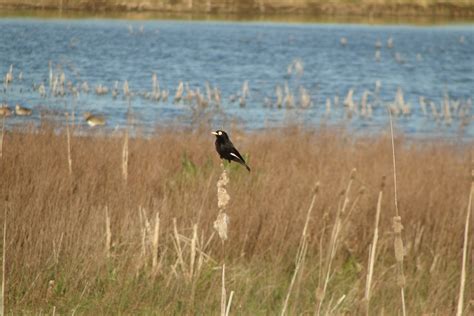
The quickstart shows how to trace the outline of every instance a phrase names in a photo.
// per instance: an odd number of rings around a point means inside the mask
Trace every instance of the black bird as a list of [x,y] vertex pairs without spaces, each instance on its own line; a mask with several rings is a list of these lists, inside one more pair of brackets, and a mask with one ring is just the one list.
[[246,167],[246,168],[250,173],[250,167],[246,163],[242,156],[234,146],[226,132],[222,130],[218,130],[211,133],[216,136],[215,146],[218,153],[221,159],[225,159],[229,161],[229,162],[234,161]]

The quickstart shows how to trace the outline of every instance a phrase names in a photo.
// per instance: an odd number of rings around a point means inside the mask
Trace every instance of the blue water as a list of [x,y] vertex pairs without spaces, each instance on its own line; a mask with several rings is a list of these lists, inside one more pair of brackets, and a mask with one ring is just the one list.
[[[18,102],[35,110],[31,118],[17,117],[8,118],[9,124],[23,124],[26,120],[38,121],[41,111],[48,109],[61,113],[72,108],[73,99],[69,94],[64,97],[41,97],[36,88],[42,81],[49,93],[49,61],[52,61],[54,75],[64,71],[67,80],[77,86],[87,81],[92,91],[88,94],[81,92],[77,100],[77,112],[90,111],[107,116],[108,128],[124,127],[128,103],[120,94],[115,100],[110,93],[116,80],[121,94],[124,80],[128,80],[133,96],[131,102],[136,124],[151,131],[157,125],[179,124],[190,125],[193,105],[172,103],[179,81],[187,82],[192,90],[198,88],[206,96],[206,81],[221,90],[222,103],[217,111],[212,104],[202,112],[208,113],[212,127],[225,127],[235,121],[244,128],[255,129],[280,126],[290,123],[317,126],[324,124],[343,124],[355,132],[376,133],[387,130],[387,111],[383,105],[393,101],[398,87],[403,90],[405,101],[410,104],[411,115],[396,117],[395,124],[399,131],[414,136],[455,137],[474,138],[472,99],[474,92],[474,25],[420,27],[416,26],[378,26],[338,24],[308,24],[154,21],[0,19],[0,75],[4,77],[13,63],[14,82],[0,93],[0,100],[12,106]],[[349,89],[354,89],[354,101],[360,104],[364,89],[374,92],[377,79],[381,84],[379,96],[370,95],[368,100],[373,106],[373,116],[369,119],[355,112],[350,120],[342,103]],[[423,116],[419,103],[420,96],[434,102],[439,112],[445,95],[462,107],[463,119],[453,110],[450,125],[442,117],[435,123],[428,104],[428,116]],[[295,108],[289,109],[264,106],[265,102],[275,104],[275,85],[285,86],[285,81],[295,96]],[[169,89],[170,96],[167,102],[156,102],[143,97],[144,93],[152,90],[152,72],[157,74],[161,89]],[[241,94],[243,81],[248,81],[249,95],[244,108],[229,100],[229,96]],[[307,110],[298,107],[300,85],[310,93],[312,104]],[[297,58],[304,64],[304,73],[288,75],[287,68]],[[109,93],[103,96],[96,95],[93,90],[98,83],[108,87]],[[375,59],[375,42],[379,39],[382,44],[379,63]],[[331,115],[326,114],[326,98],[332,98]],[[386,42],[389,37],[393,37],[393,48],[389,49]],[[347,46],[340,45],[340,37],[347,37]],[[340,100],[337,108],[333,101],[337,94]],[[21,71],[23,76],[21,81],[17,78]]]

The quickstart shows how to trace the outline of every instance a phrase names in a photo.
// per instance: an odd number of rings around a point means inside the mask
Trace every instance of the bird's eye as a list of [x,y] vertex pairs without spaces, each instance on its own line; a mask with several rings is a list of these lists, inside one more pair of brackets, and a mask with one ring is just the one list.
[[219,130],[218,135],[222,135],[222,132],[220,131]]

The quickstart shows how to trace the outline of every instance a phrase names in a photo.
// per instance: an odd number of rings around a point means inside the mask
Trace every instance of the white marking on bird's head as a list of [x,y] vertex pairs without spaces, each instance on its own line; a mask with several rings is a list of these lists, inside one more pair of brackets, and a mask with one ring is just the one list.
[[225,134],[225,132],[221,130],[218,130],[214,132],[211,132],[212,134],[217,136],[221,136]]

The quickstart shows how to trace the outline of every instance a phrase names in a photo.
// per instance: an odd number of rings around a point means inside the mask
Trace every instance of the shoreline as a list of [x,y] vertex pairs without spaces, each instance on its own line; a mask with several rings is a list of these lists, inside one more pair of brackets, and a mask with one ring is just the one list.
[[134,20],[138,21],[155,20],[186,21],[206,21],[239,22],[297,23],[306,24],[316,23],[321,24],[356,24],[379,25],[398,25],[402,24],[423,26],[438,25],[451,25],[474,24],[474,17],[458,17],[452,18],[445,16],[363,16],[337,15],[327,16],[303,14],[255,14],[247,15],[230,13],[226,14],[214,14],[181,12],[134,11],[112,11],[108,12],[100,11],[67,10],[51,9],[12,9],[2,10],[0,6],[0,18],[20,18],[43,19],[87,19]]
[[40,3],[0,1],[0,17],[7,17],[70,18],[120,18],[141,20],[154,19],[201,20],[261,21],[289,22],[356,23],[380,24],[401,23],[424,24],[459,23],[472,23],[474,19],[474,3],[464,4],[440,3],[424,5],[408,3],[390,4],[376,3],[378,4],[360,3],[356,5],[352,3],[331,3],[327,4],[298,2],[291,6],[285,5],[283,0],[279,6],[262,3],[257,6],[251,3],[229,5],[221,4],[198,3],[191,5],[178,2],[174,4],[166,4],[155,1],[122,3],[115,3],[111,1],[103,1],[99,4],[89,1],[64,1],[58,2],[47,0]]

